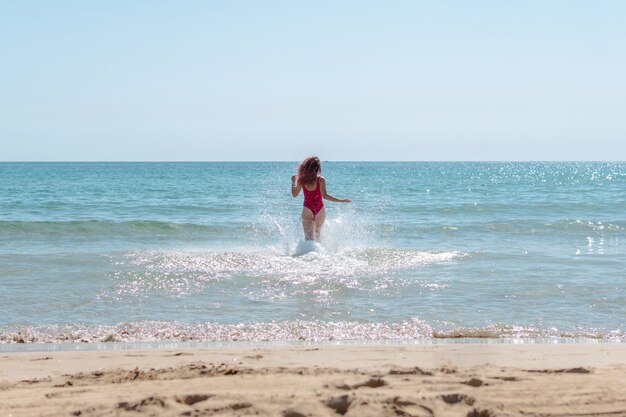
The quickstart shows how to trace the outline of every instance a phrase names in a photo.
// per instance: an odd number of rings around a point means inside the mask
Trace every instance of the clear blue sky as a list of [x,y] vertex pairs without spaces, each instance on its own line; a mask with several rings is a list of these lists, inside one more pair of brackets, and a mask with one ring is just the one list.
[[297,160],[314,153],[327,160],[626,160],[626,1],[541,0],[537,1],[234,1],[43,1],[15,0],[0,4],[0,160]]

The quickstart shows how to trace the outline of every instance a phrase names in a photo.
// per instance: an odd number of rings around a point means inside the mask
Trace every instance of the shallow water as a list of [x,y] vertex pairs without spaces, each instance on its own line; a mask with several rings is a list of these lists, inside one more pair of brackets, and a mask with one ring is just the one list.
[[296,163],[0,163],[0,342],[102,342],[217,341],[425,340],[436,338],[591,338],[601,340],[626,340],[626,239],[626,163],[322,163],[330,194],[354,199],[351,205],[327,203],[327,220],[320,247],[303,247],[299,215],[303,197],[291,198],[289,181]]

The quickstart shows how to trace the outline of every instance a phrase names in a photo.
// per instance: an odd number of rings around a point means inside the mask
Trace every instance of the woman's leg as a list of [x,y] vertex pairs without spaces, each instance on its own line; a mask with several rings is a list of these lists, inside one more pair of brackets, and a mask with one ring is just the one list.
[[304,232],[305,240],[314,240],[315,236],[315,217],[310,209],[306,207],[303,207],[302,212],[302,223]]
[[315,216],[314,221],[314,225],[315,239],[318,243],[320,240],[320,236],[322,227],[325,220],[325,210],[323,207]]

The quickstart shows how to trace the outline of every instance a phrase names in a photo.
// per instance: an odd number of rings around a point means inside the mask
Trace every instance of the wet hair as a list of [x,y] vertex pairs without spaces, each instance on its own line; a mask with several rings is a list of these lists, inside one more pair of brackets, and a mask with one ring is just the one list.
[[318,176],[321,171],[321,163],[318,157],[314,156],[310,156],[302,161],[298,166],[297,175],[297,180],[300,185],[308,184],[312,183],[316,181]]

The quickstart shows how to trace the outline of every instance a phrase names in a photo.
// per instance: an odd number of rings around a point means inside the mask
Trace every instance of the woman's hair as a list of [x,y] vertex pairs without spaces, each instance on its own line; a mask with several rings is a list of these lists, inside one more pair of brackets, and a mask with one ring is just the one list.
[[316,181],[319,173],[321,172],[321,164],[319,158],[315,156],[310,156],[302,161],[298,167],[297,174],[297,178],[298,184],[302,185],[311,183]]

